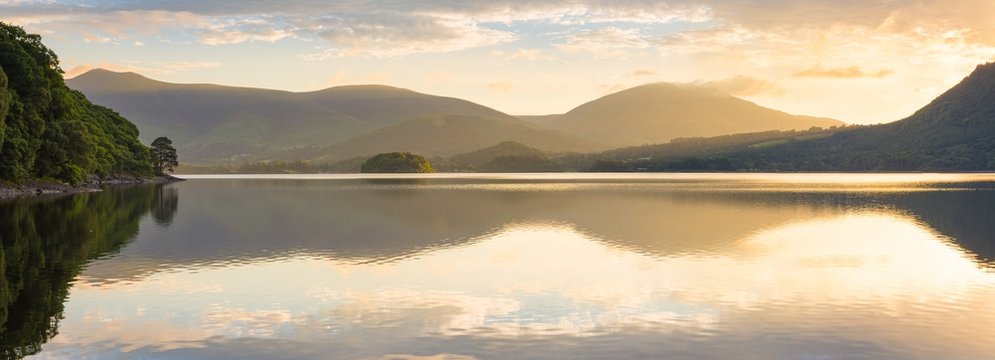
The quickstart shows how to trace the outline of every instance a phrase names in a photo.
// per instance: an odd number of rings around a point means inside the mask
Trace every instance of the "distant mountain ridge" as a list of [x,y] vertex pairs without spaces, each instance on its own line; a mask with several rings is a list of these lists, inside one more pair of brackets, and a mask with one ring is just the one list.
[[709,88],[661,83],[655,83],[635,87],[605,96],[581,105],[558,117],[532,117],[526,119],[548,123],[550,128],[584,137],[598,139],[615,147],[665,143],[675,138],[715,136],[771,130],[799,130],[814,127],[827,127],[843,125],[839,120],[794,115],[762,107],[751,102],[728,95]]
[[111,107],[138,125],[143,137],[169,136],[188,162],[213,162],[251,158],[256,154],[294,148],[327,146],[367,132],[415,118],[450,115],[465,115],[512,121],[519,120],[496,110],[464,100],[423,94],[404,89],[375,85],[345,86],[304,93],[204,84],[174,84],[153,80],[134,73],[120,73],[96,69],[66,81],[69,86],[81,91],[96,103]]
[[851,127],[835,130],[830,134],[799,141],[779,141],[766,146],[746,146],[709,153],[704,151],[675,158],[671,155],[677,148],[673,146],[662,146],[652,157],[656,160],[644,161],[635,166],[658,171],[728,171],[739,170],[764,171],[995,171],[995,63],[980,65],[961,82],[907,118],[894,122],[880,125]]
[[327,147],[295,150],[274,154],[269,157],[287,160],[302,158],[311,159],[317,162],[335,162],[361,156],[393,151],[410,152],[429,157],[447,157],[480,149],[484,145],[497,143],[510,140],[546,151],[553,152],[575,151],[580,152],[591,151],[599,147],[592,142],[551,130],[537,128],[519,120],[498,119],[470,116],[449,115],[443,116],[418,118],[375,130]]
[[801,129],[842,125],[836,120],[791,115],[708,89],[659,83],[635,87],[588,102],[562,115],[514,117],[494,109],[461,99],[430,95],[384,85],[351,85],[298,93],[285,91],[206,84],[175,84],[150,79],[136,73],[121,73],[98,69],[65,81],[69,86],[79,90],[96,103],[113,108],[139,126],[144,141],[159,136],[170,136],[186,163],[217,164],[273,160],[306,160],[318,162],[333,162],[385,152],[407,151],[429,156],[447,157],[505,141],[515,141],[548,153],[588,152],[633,145],[665,143],[675,138],[711,136],[782,129]]

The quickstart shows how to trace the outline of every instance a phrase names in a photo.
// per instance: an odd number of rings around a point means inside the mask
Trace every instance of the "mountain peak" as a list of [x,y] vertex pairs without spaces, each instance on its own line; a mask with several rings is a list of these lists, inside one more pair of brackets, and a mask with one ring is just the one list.
[[980,127],[995,128],[995,63],[985,63],[977,66],[974,71],[955,86],[939,96],[934,100],[911,116],[895,123],[899,127],[908,128],[930,127],[932,133],[943,132],[945,127],[955,127],[976,130]]
[[812,127],[827,127],[843,124],[835,120],[792,115],[779,111],[762,107],[751,102],[731,96],[711,87],[691,84],[651,83],[614,93],[581,105],[551,122],[551,127],[572,134],[601,141],[613,146],[627,146],[665,143],[675,138],[690,137],[704,137],[773,130],[808,129]]
[[118,72],[100,68],[95,68],[77,76],[66,80],[68,86],[78,89],[83,88],[101,91],[130,91],[147,90],[155,88],[160,88],[169,84],[148,78],[140,74],[133,72]]

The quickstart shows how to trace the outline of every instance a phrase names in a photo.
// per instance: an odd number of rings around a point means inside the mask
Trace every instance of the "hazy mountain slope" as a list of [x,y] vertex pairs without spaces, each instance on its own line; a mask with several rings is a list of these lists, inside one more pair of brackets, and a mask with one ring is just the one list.
[[843,124],[836,120],[793,115],[759,106],[747,101],[704,88],[657,83],[637,87],[609,95],[584,104],[550,122],[551,128],[592,139],[597,139],[617,147],[650,144],[664,143],[676,138],[713,136],[770,130],[807,129],[814,126],[825,127]]
[[513,141],[505,141],[496,145],[465,153],[458,154],[453,156],[449,159],[452,164],[459,168],[471,168],[497,158],[514,156],[521,157],[543,157],[547,155],[544,152],[538,149]]
[[836,132],[830,136],[763,147],[743,148],[721,154],[697,154],[690,159],[651,162],[648,168],[660,170],[713,170],[717,169],[811,171],[968,171],[995,170],[995,63],[979,66],[971,75],[908,118],[888,124],[850,128]]
[[173,84],[152,80],[133,73],[119,73],[102,70],[94,70],[67,81],[70,87],[80,90],[96,103],[112,107],[136,123],[145,141],[158,136],[167,136],[174,140],[181,157],[188,162],[214,163],[235,160],[255,159],[258,154],[286,149],[328,146],[366,132],[414,118],[454,114],[512,119],[507,115],[480,105],[458,99],[428,95],[386,86],[344,86],[313,92],[303,93],[202,84]]
[[593,143],[551,130],[541,129],[514,119],[496,119],[471,116],[450,115],[435,117],[414,119],[367,133],[325,148],[300,150],[274,154],[272,158],[283,159],[305,158],[320,162],[331,162],[361,156],[368,156],[383,152],[406,151],[429,157],[446,157],[479,149],[482,144],[495,144],[504,141],[514,141],[546,151],[558,152],[563,151],[589,151],[597,147]]
[[356,85],[331,88],[319,91],[300,94],[315,103],[380,126],[391,125],[418,117],[430,117],[446,115],[466,115],[502,119],[509,119],[513,117],[499,111],[461,99],[421,94],[410,90],[379,85]]
[[526,122],[538,125],[545,127],[551,127],[554,122],[558,119],[564,115],[560,114],[550,114],[548,115],[516,115],[515,117]]

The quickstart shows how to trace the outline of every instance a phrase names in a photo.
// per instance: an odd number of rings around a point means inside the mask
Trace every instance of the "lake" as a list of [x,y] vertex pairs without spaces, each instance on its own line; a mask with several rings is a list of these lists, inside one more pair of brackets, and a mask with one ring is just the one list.
[[0,279],[0,343],[5,358],[62,359],[559,359],[978,359],[995,357],[995,181],[995,175],[977,174],[584,174],[371,176],[345,175],[193,177],[175,184],[115,187],[99,193],[9,200],[0,203],[3,275]]

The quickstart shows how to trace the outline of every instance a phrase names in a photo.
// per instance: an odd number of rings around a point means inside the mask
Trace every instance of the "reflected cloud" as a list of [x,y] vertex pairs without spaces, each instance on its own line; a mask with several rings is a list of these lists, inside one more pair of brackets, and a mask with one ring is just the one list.
[[[851,355],[855,358],[983,358],[995,349],[982,335],[995,327],[995,313],[989,305],[995,294],[995,275],[990,266],[995,196],[990,183],[956,182],[946,175],[858,177],[828,174],[822,183],[804,175],[726,177],[718,176],[702,183],[680,176],[619,181],[544,178],[529,179],[420,179],[416,182],[348,180],[204,180],[174,184],[175,189],[145,188],[64,198],[66,212],[87,201],[110,218],[119,213],[121,228],[103,244],[82,238],[101,258],[87,264],[75,281],[65,280],[66,305],[58,298],[58,336],[37,342],[40,358],[362,358],[427,357],[506,358],[571,358],[580,353],[596,358],[649,356],[727,358],[751,352],[781,358],[807,354],[817,357]],[[23,230],[31,227],[24,214],[44,215],[58,207],[0,206]],[[869,184],[889,191],[860,191]]]
[[[652,334],[665,345],[694,340],[699,346],[690,353],[718,357],[732,355],[730,346],[790,345],[764,336],[800,326],[815,339],[799,333],[784,354],[798,353],[798,341],[817,353],[840,350],[834,345],[819,349],[818,343],[853,347],[854,353],[873,358],[885,348],[903,355],[980,354],[993,350],[989,343],[962,338],[955,344],[926,334],[974,332],[995,327],[995,315],[986,304],[995,293],[995,274],[983,270],[966,254],[908,216],[876,212],[854,212],[836,216],[794,222],[744,235],[732,251],[659,257],[627,251],[593,238],[566,224],[530,224],[510,226],[466,246],[443,249],[394,262],[361,264],[300,255],[276,261],[201,268],[196,271],[164,271],[129,286],[76,287],[73,294],[71,314],[109,307],[127,314],[144,308],[141,318],[106,314],[66,319],[63,333],[51,347],[106,344],[128,356],[145,354],[169,357],[179,354],[225,354],[231,343],[279,341],[294,345],[290,357],[309,358],[317,354],[377,359],[399,353],[454,353],[485,357],[498,353],[518,358],[537,358],[528,345],[549,350],[542,355],[562,359],[594,342],[623,338],[638,342]],[[169,285],[220,283],[221,292],[192,294],[180,304],[147,301],[171,292]],[[921,335],[888,331],[897,318],[914,318]],[[927,321],[929,317],[960,316],[969,308],[973,319],[965,322]],[[153,332],[145,330],[149,322],[174,328]],[[178,338],[181,329],[200,329]],[[723,344],[706,341],[712,337],[723,337]],[[114,318],[115,327],[98,325]]]

